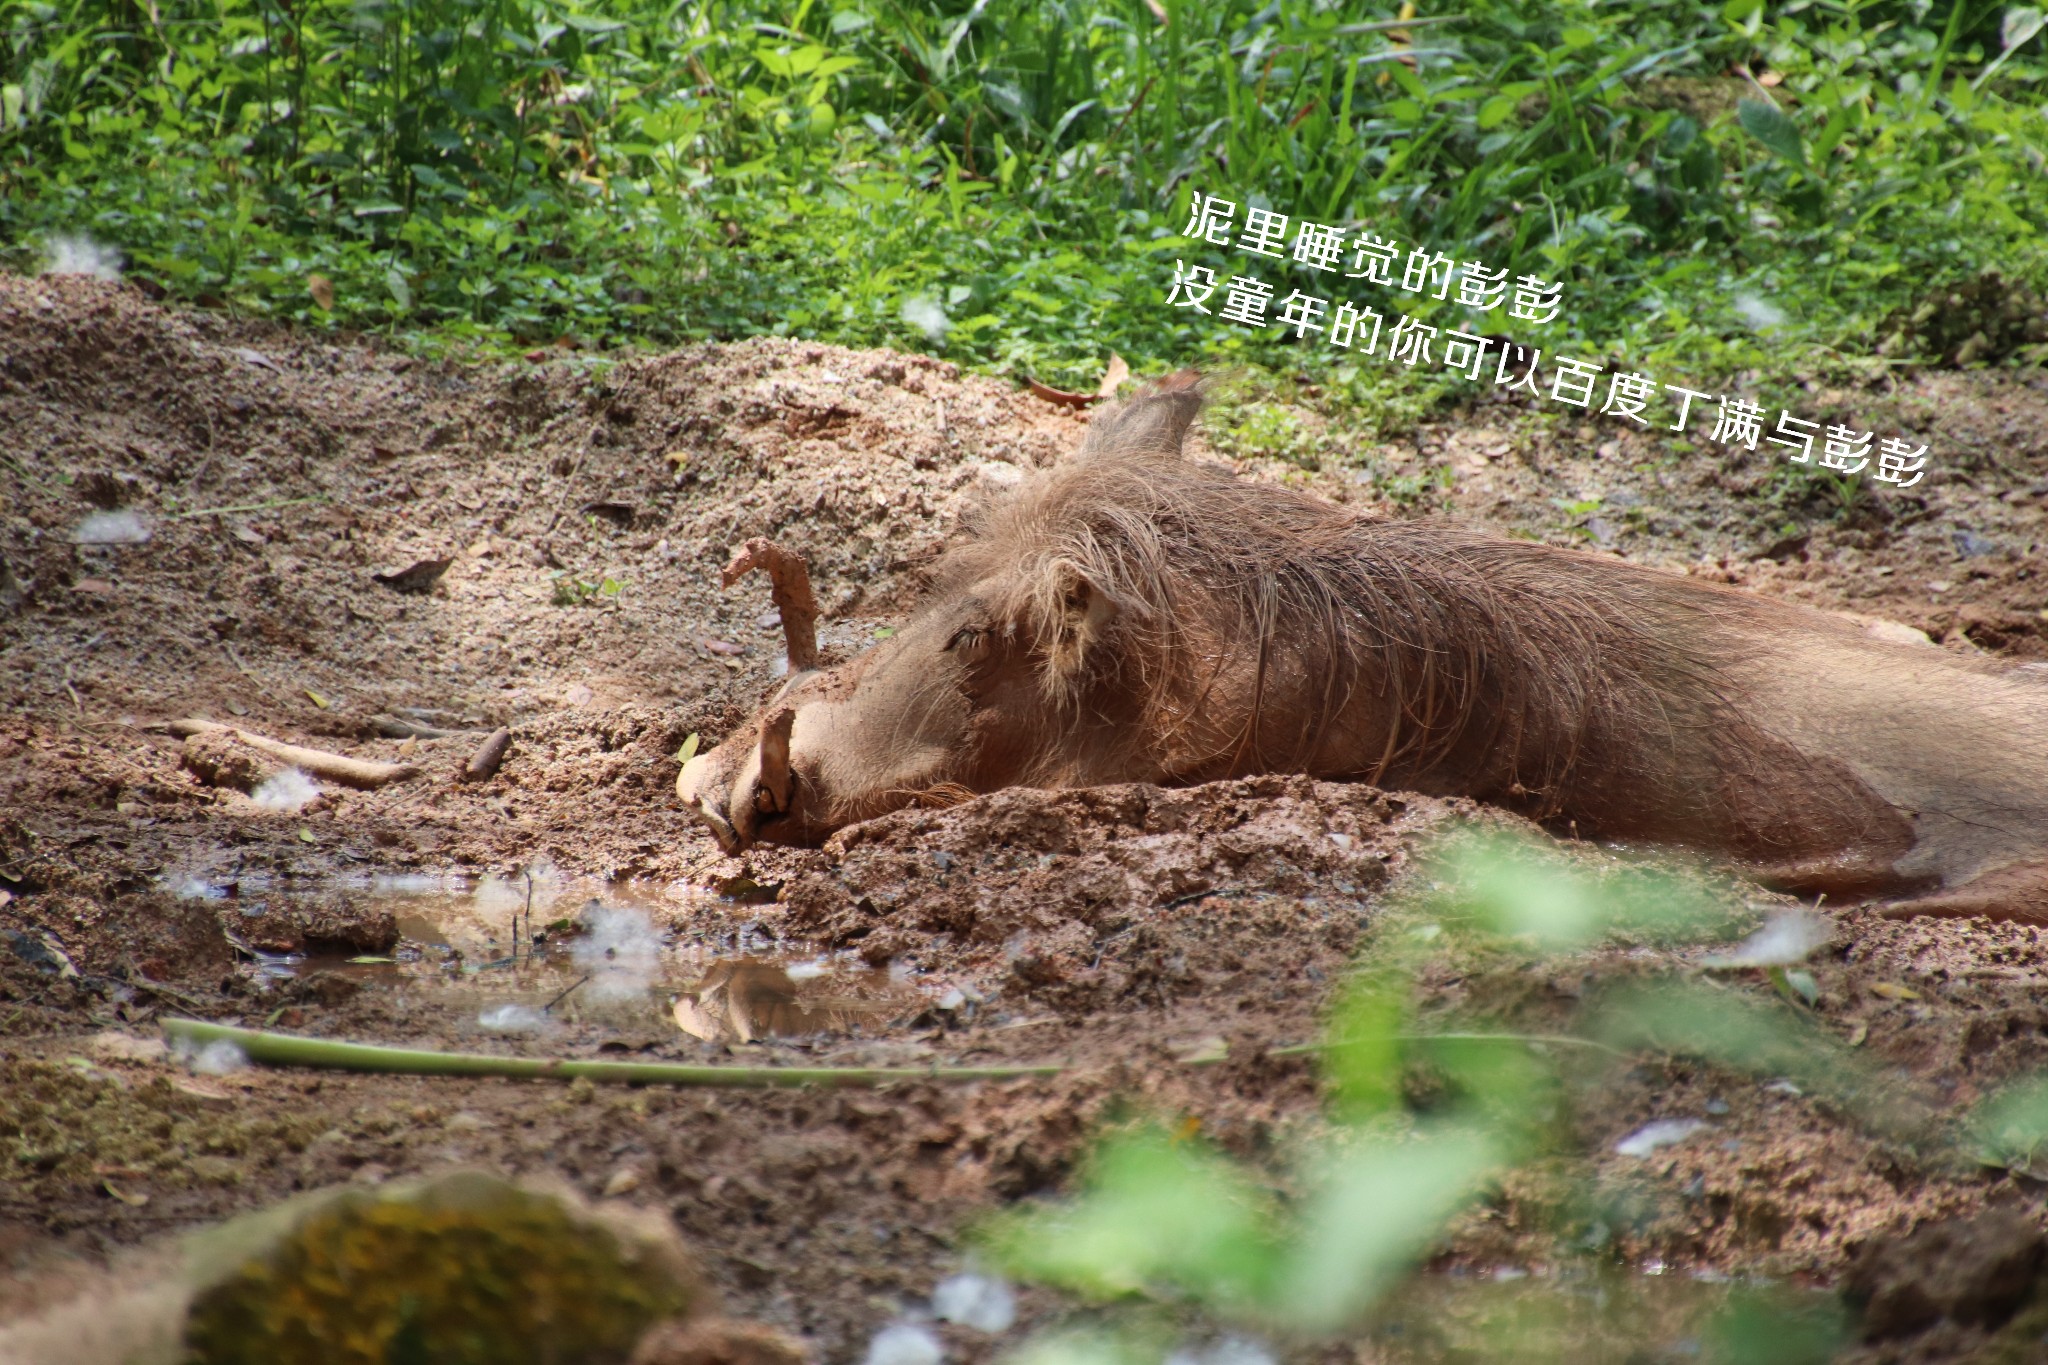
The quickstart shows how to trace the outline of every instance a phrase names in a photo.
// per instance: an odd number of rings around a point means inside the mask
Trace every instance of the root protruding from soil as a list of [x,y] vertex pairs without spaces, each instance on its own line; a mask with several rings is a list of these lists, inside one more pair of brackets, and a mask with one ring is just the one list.
[[721,584],[728,589],[750,570],[762,569],[770,576],[772,597],[784,632],[790,669],[793,673],[818,667],[816,624],[818,609],[805,558],[764,538],[754,538],[746,541],[721,572]]

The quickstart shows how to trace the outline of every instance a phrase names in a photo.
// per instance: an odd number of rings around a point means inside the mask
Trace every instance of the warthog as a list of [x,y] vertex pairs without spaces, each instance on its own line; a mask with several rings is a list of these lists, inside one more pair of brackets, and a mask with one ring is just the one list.
[[1061,788],[1124,782],[1183,784],[1278,771],[1487,801],[1583,836],[1689,847],[1737,860],[1766,883],[1808,893],[1902,898],[1895,911],[2048,919],[2048,685],[2010,666],[1877,638],[1849,619],[1658,570],[1441,523],[1378,519],[1182,457],[1183,440],[1200,404],[1195,378],[1181,374],[1094,419],[1078,457],[1032,476],[984,509],[938,563],[923,604],[893,636],[837,666],[818,667],[801,560],[756,541],[728,573],[770,567],[791,637],[792,673],[751,723],[682,769],[677,792],[729,852],[759,841],[811,844],[841,826],[911,804],[942,804],[1013,785]]

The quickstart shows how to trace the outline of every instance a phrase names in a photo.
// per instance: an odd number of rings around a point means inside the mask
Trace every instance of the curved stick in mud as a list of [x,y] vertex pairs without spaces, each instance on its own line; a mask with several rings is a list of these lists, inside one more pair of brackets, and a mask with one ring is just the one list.
[[312,774],[354,788],[370,790],[417,776],[419,769],[415,766],[360,759],[290,744],[212,721],[190,718],[167,723],[162,729],[186,739],[198,734],[217,734]]
[[772,597],[784,631],[790,670],[797,673],[818,667],[816,621],[819,611],[808,575],[807,563],[801,555],[788,551],[766,539],[757,537],[746,541],[721,572],[721,584],[728,589],[750,570],[762,569],[770,576]]

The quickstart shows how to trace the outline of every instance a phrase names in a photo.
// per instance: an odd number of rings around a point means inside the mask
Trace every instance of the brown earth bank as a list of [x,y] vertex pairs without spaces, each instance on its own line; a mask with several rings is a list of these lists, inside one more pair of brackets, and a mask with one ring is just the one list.
[[[670,1214],[734,1313],[803,1336],[823,1360],[847,1360],[968,1261],[974,1219],[1006,1202],[1059,1191],[1101,1124],[1144,1112],[1188,1121],[1232,1154],[1276,1171],[1320,1120],[1314,1064],[1268,1048],[1313,1039],[1331,987],[1432,836],[1486,815],[1463,803],[1279,777],[1176,790],[1015,791],[856,825],[823,849],[723,857],[672,797],[680,747],[717,742],[772,687],[782,643],[762,585],[716,588],[730,547],[766,535],[810,558],[831,647],[854,648],[886,628],[967,503],[1074,448],[1082,417],[932,358],[767,339],[602,364],[461,365],[154,305],[125,287],[69,278],[0,280],[0,1073],[0,1308],[18,1313],[121,1248],[337,1180],[375,1182],[461,1163],[540,1175]],[[1936,427],[1937,473],[1907,493],[1791,488],[1766,456],[1731,459],[1510,404],[1480,403],[1320,472],[1253,457],[1239,468],[1370,508],[1411,510],[1417,471],[1453,515],[1908,624],[1953,649],[2048,658],[2048,383],[2039,375],[1937,372],[1816,399],[1861,426]],[[1871,1129],[1820,1097],[1683,1060],[1646,1057],[1577,1078],[1569,1124],[1580,1153],[1504,1179],[1435,1249],[1434,1277],[1578,1279],[1617,1270],[1836,1286],[1856,1263],[1873,1295],[1947,1244],[1898,1236],[1993,1209],[2008,1243],[2048,1224],[2039,1182]],[[1887,921],[1856,907],[1824,907],[1838,934],[1814,964],[1820,1026],[1949,1118],[2000,1084],[2048,1066],[2048,941],[2027,925]],[[700,1091],[174,1067],[153,1040],[174,1013],[364,1041],[556,1055],[818,1064],[1069,1063],[1058,1077],[846,1091]],[[1424,974],[1420,1014],[1563,1028],[1596,981],[1696,963],[1700,950],[1642,945]],[[308,804],[259,785],[280,762],[151,728],[191,716],[420,773],[368,791],[325,782]],[[577,908],[593,896],[649,914],[651,1003],[578,993]],[[1971,1291],[1931,1288],[1868,1359],[1964,1359],[1996,1330]],[[1709,1116],[1704,1135],[1638,1159],[1615,1140],[1667,1116]],[[459,780],[487,732],[513,736],[494,777]],[[738,968],[765,965],[781,997],[734,1005]],[[1019,1340],[945,1326],[952,1351],[982,1359]],[[1360,1359],[1433,1359],[1414,1334],[1356,1347]],[[505,1004],[526,1004],[546,1032],[486,1027]],[[1028,1290],[1023,1325],[1055,1321],[1071,1304]],[[1596,870],[1633,855],[1579,847]]]

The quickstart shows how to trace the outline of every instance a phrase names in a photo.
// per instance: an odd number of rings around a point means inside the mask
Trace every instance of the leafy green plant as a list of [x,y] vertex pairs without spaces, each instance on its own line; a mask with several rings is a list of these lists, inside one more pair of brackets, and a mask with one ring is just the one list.
[[549,573],[552,605],[563,607],[602,605],[616,601],[626,585],[620,580],[606,576],[593,582],[576,576],[564,569]]
[[[1647,864],[1592,873],[1546,845],[1478,831],[1449,840],[1416,878],[1421,887],[1374,929],[1321,1041],[1329,1120],[1276,1172],[1237,1165],[1183,1130],[1143,1121],[1108,1136],[1083,1169],[1074,1198],[1001,1214],[983,1230],[982,1248],[1010,1272],[1125,1308],[1105,1333],[1047,1336],[1025,1353],[1048,1361],[1145,1358],[1160,1306],[1184,1303],[1229,1323],[1303,1339],[1357,1329],[1398,1308],[1403,1282],[1456,1214],[1518,1167],[1569,1152],[1574,1085],[1599,1087],[1582,1061],[1652,1052],[1682,1053],[1753,1074],[1794,1076],[1877,1124],[1900,1118],[1895,1090],[1796,1014],[1699,981],[1641,981],[1591,1001],[1575,1033],[1543,1035],[1414,1018],[1414,983],[1429,961],[1446,953],[1540,960],[1606,943],[1677,943],[1733,936],[1752,916],[1698,877]],[[1736,1294],[1718,1306],[1700,1331],[1713,1361],[1821,1361],[1840,1339],[1835,1315],[1797,1298]],[[1525,1333],[1506,1331],[1474,1359],[1531,1360]],[[1730,963],[1778,960],[1753,942]],[[1522,1315],[1542,1306],[1517,1300]]]
[[[438,341],[599,346],[761,333],[938,349],[973,364],[1080,386],[1112,346],[1142,370],[1199,359],[1316,376],[1337,400],[1398,413],[1450,389],[1436,378],[1164,307],[1173,260],[1237,267],[1247,259],[1181,239],[1192,188],[1565,282],[1568,310],[1536,344],[1613,354],[1699,382],[1789,355],[1861,354],[1878,320],[1994,265],[2021,283],[2048,283],[2046,129],[2027,95],[2048,72],[2032,11],[1957,6],[1920,13],[1885,0],[1607,7],[1488,0],[1415,20],[1316,0],[947,0],[717,0],[684,9],[637,0],[597,7],[584,0],[172,0],[140,10],[114,0],[7,0],[0,4],[0,259],[31,269],[52,234],[85,233],[121,251],[130,272],[179,295],[326,327],[393,328]],[[1733,300],[1764,298],[1786,321],[1760,333]],[[1419,311],[1450,322],[1456,308],[1422,298]]]

